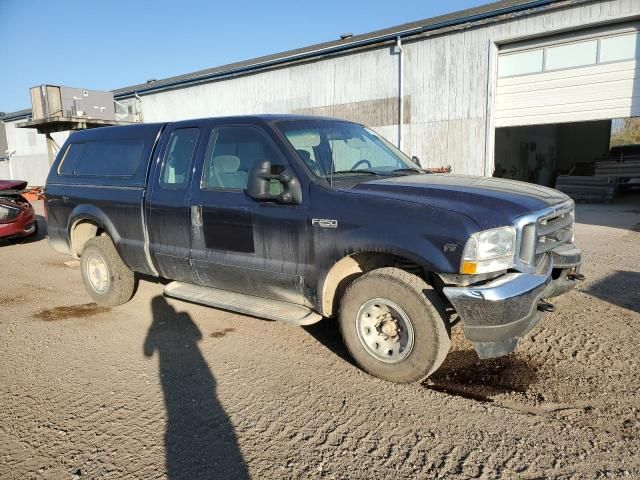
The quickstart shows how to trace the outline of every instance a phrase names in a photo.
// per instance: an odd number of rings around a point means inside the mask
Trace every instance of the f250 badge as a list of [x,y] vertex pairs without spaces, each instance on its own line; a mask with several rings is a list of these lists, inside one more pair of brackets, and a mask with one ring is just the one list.
[[338,221],[335,219],[325,219],[313,218],[311,222],[313,226],[317,226],[323,228],[337,228],[338,226]]

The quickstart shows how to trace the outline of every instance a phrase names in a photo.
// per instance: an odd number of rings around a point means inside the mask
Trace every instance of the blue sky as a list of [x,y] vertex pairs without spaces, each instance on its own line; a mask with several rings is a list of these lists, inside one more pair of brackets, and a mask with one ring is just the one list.
[[0,0],[0,56],[2,72],[0,83],[0,111],[9,112],[30,107],[28,88],[39,84],[48,83],[102,90],[108,90],[180,74],[335,39],[345,32],[358,34],[480,5],[489,1],[469,0],[393,0],[323,0],[316,2],[289,0],[258,1],[154,0],[102,0]]

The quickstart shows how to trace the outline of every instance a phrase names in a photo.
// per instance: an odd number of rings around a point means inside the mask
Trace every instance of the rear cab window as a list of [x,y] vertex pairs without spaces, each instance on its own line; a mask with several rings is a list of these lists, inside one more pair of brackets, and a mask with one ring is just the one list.
[[152,151],[164,124],[140,124],[138,125],[96,128],[73,133],[63,147],[50,174],[49,183],[54,183],[114,186],[144,186]]
[[79,163],[79,159],[83,157],[86,145],[85,143],[72,143],[68,145],[68,146],[64,156],[58,168],[58,173],[61,175],[73,175],[77,164]]
[[131,139],[89,141],[85,143],[71,143],[68,147],[64,157],[58,169],[59,174],[64,175],[114,177],[130,177],[135,174],[140,164],[144,147],[144,141],[140,138],[129,138]]

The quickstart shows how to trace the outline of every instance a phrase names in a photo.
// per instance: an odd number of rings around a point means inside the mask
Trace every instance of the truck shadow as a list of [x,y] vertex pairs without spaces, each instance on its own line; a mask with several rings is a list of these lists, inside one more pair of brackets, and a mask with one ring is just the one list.
[[355,366],[357,366],[355,362],[350,355],[342,339],[339,326],[337,320],[332,318],[323,318],[323,320],[317,323],[303,327],[305,331],[311,335],[314,339],[320,343],[343,360]]
[[153,320],[144,343],[144,356],[151,357],[156,351],[159,358],[159,375],[163,391],[167,417],[165,436],[166,475],[169,480],[182,479],[217,478],[240,479],[249,478],[247,468],[238,445],[234,428],[216,396],[216,381],[197,344],[202,338],[202,333],[187,312],[178,312],[160,295],[151,301]]
[[637,218],[640,211],[640,192],[623,194],[619,192],[616,196],[616,200],[611,204],[593,203],[578,203],[576,206],[576,223],[590,225],[633,231],[637,226]]
[[622,271],[618,270],[581,291],[602,300],[636,312],[640,314],[640,273],[632,271]]

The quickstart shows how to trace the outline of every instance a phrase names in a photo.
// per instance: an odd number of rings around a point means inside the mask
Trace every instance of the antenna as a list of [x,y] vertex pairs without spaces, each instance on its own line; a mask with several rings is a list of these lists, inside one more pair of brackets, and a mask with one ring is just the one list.
[[334,167],[333,154],[331,155],[330,174],[330,186],[333,187],[333,177]]

